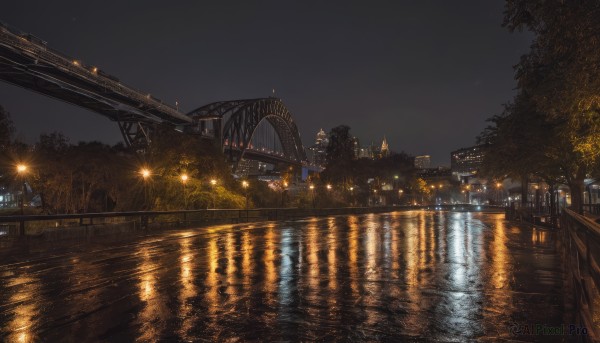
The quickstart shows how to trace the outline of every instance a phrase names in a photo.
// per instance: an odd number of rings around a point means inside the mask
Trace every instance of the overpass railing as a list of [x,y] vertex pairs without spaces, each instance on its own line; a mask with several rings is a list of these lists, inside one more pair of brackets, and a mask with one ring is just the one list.
[[46,46],[45,42],[37,42],[28,37],[32,36],[9,27],[5,23],[0,26],[0,42],[13,47],[30,54],[37,58],[45,60],[62,69],[70,72],[91,82],[95,83],[138,102],[144,103],[177,119],[184,122],[191,122],[191,119],[180,112],[172,106],[152,97],[151,96],[124,84],[114,77],[104,73],[94,67],[85,66],[81,61],[71,58],[61,53]]
[[564,256],[565,270],[567,274],[567,285],[572,293],[574,305],[579,323],[587,328],[591,341],[600,341],[600,225],[591,220],[568,209],[564,209],[560,219],[564,237]]

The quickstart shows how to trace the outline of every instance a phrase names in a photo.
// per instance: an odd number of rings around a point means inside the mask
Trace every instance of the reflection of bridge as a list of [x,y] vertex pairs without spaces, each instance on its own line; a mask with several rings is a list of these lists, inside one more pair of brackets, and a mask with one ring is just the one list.
[[149,94],[141,92],[120,82],[118,78],[107,74],[97,67],[89,65],[48,48],[45,42],[36,37],[0,24],[0,79],[24,88],[77,105],[101,114],[118,123],[127,146],[143,146],[151,141],[152,128],[159,124],[165,124],[184,132],[200,134],[206,138],[214,139],[221,146],[234,166],[243,158],[253,159],[270,163],[301,164],[306,162],[306,157],[299,133],[290,113],[280,99],[272,98],[216,102],[201,107],[186,115]]

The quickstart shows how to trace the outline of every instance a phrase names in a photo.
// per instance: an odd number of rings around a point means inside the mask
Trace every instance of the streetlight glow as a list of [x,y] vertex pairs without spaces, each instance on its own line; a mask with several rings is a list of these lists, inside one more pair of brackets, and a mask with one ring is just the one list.
[[182,182],[185,183],[186,183],[186,182],[188,179],[188,175],[186,174],[182,174],[181,177]]
[[27,171],[27,166],[23,164],[19,164],[18,166],[17,164],[17,171],[20,175],[21,174]]
[[248,188],[249,184],[248,182],[244,180],[242,183],[242,187],[244,188]]
[[328,190],[331,190],[332,188],[331,184],[327,184],[327,186],[326,186]]
[[146,168],[142,168],[144,169],[141,169],[140,173],[144,179],[147,179],[150,175],[150,170]]
[[314,185],[311,185],[308,187],[312,190],[314,190]]
[[217,180],[215,179],[211,179],[210,181],[211,185],[215,186],[217,184]]

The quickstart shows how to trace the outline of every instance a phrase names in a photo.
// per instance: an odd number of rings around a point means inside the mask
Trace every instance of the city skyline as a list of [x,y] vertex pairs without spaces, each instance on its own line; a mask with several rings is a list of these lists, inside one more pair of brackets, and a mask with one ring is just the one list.
[[[100,67],[130,85],[174,105],[176,100],[184,113],[212,101],[271,96],[274,87],[276,96],[282,98],[295,117],[305,145],[310,146],[314,134],[321,126],[326,130],[341,124],[350,125],[353,136],[377,140],[386,135],[392,151],[404,151],[412,155],[432,155],[432,165],[449,165],[450,151],[473,145],[476,136],[486,126],[485,119],[500,112],[502,103],[509,101],[515,85],[512,67],[529,46],[529,34],[511,34],[501,27],[503,2],[497,1],[483,5],[475,2],[460,6],[445,4],[436,6],[423,4],[393,5],[367,8],[354,3],[336,7],[336,15],[328,15],[335,5],[327,4],[320,7],[271,3],[239,5],[252,14],[242,17],[231,14],[223,4],[192,8],[175,7],[158,11],[159,4],[108,6],[90,12],[83,4],[74,3],[58,6],[41,3],[34,6],[40,10],[32,13],[22,4],[8,4],[0,20],[48,41],[50,47]],[[34,142],[41,132],[61,131],[73,140],[99,140],[112,144],[122,140],[116,124],[92,112],[3,83],[0,87],[0,104],[12,113],[18,131],[27,142]],[[431,22],[411,20],[412,15],[430,13]],[[200,15],[200,19],[191,21],[193,14]]]

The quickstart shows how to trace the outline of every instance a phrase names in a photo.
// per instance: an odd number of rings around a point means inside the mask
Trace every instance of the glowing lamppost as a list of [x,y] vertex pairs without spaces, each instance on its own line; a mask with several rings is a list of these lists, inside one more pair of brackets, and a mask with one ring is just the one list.
[[353,192],[354,188],[352,185],[349,189],[351,194],[351,206],[354,206],[354,197]]
[[245,194],[245,205],[247,221],[248,221],[248,191],[249,183],[245,180],[243,181],[242,182],[242,187],[244,188]]
[[140,175],[142,176],[144,184],[144,209],[148,209],[148,188],[147,184],[151,174],[150,170],[147,168],[142,168],[140,171]]
[[399,205],[401,205],[400,200],[403,193],[403,190],[401,189],[399,190],[398,191],[398,197]]
[[503,198],[502,189],[501,191],[502,183],[498,182],[496,183],[497,193],[497,202],[500,204],[502,202]]
[[285,203],[284,198],[286,190],[287,192],[288,182],[286,181],[285,180],[282,184],[281,199],[281,207],[285,207]]
[[184,209],[187,210],[187,199],[186,188],[186,184],[188,179],[188,175],[184,173],[180,177],[182,182],[183,188],[184,205]]
[[309,187],[309,188],[311,192],[312,201],[313,209],[315,208],[315,200],[314,187],[315,189],[314,185],[311,184]]
[[371,205],[376,205],[378,203],[377,194],[377,189],[374,189],[373,191],[374,195],[373,200],[373,204]]
[[212,179],[211,178],[210,183],[213,189],[213,209],[217,208],[216,207],[216,194],[215,189],[217,182],[217,180],[216,179]]
[[24,215],[24,205],[26,194],[25,175],[27,171],[28,167],[26,165],[22,164],[18,164],[16,169],[21,181],[22,185],[22,192],[20,205],[21,215]]

